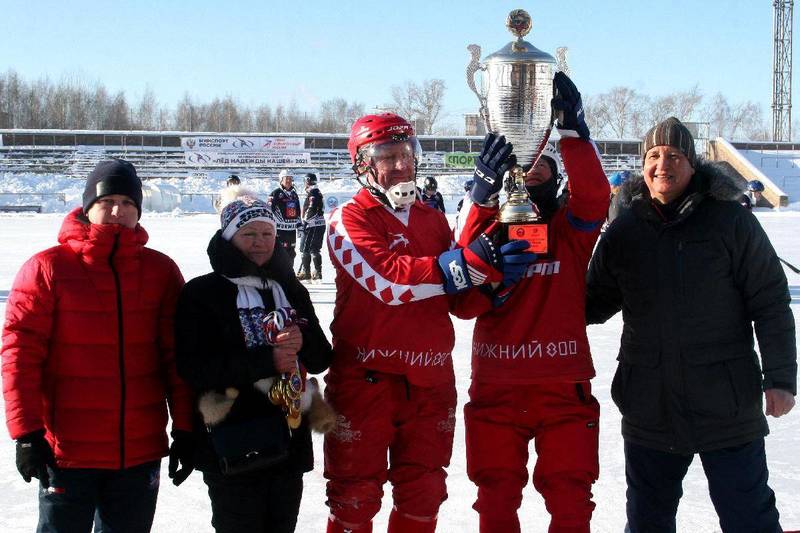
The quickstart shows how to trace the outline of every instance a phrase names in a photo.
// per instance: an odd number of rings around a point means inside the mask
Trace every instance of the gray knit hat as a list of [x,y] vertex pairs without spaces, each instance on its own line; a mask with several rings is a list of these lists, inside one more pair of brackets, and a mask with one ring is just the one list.
[[643,142],[643,157],[653,147],[662,145],[671,146],[681,151],[688,159],[693,168],[694,167],[696,158],[693,135],[676,117],[671,117],[652,127],[645,136]]

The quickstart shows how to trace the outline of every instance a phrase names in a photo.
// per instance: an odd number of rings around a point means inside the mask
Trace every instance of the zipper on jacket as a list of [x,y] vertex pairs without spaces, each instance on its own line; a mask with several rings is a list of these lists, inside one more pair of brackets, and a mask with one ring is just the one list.
[[118,273],[114,266],[114,257],[119,245],[119,233],[114,237],[114,243],[109,258],[109,265],[113,275],[115,284],[117,308],[118,330],[118,358],[120,374],[120,424],[119,428],[120,446],[120,470],[125,468],[125,417],[126,387],[124,357],[123,313],[121,287]]

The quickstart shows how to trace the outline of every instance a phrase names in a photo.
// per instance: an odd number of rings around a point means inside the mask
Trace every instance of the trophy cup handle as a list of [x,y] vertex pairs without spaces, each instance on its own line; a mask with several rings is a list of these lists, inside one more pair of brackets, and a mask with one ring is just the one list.
[[[558,47],[556,50],[556,71],[560,71],[569,76],[571,72],[567,62],[568,47]],[[553,126],[557,118],[553,112],[551,111],[550,123],[536,151],[537,155],[533,162],[533,166],[538,162],[545,146],[549,141]]]
[[468,86],[476,95],[480,104],[479,112],[487,131],[491,131],[488,114],[487,102],[487,98],[477,89],[474,77],[477,71],[482,70],[486,70],[486,67],[480,64],[481,48],[478,44],[470,44],[467,48],[472,56],[466,70],[466,77]]
[[567,63],[567,59],[568,47],[558,47],[556,50],[556,70],[562,72],[568,76],[570,76],[571,72],[569,67]]

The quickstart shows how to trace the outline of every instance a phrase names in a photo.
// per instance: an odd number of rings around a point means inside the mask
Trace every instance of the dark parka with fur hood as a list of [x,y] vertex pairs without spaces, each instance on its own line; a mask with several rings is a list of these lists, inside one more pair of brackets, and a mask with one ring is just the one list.
[[[796,359],[795,328],[786,278],[765,232],[751,213],[733,200],[741,193],[733,180],[720,166],[700,161],[685,194],[670,205],[656,207],[641,175],[627,182],[620,191],[621,212],[600,241],[589,268],[587,283],[587,323],[602,323],[622,309],[624,322],[618,359],[619,363],[612,385],[612,397],[623,415],[622,434],[627,441],[663,451],[691,453],[741,445],[769,433],[762,405],[762,389],[779,388],[796,393]],[[761,365],[754,349],[753,323],[761,354]]]
[[[303,345],[298,354],[299,360],[310,373],[320,373],[330,365],[332,349],[321,328],[307,290],[295,277],[287,253],[276,246],[271,260],[261,268],[253,264],[218,231],[211,240],[208,250],[213,272],[193,279],[186,284],[179,297],[176,318],[176,340],[178,372],[190,385],[199,398],[211,391],[223,393],[227,388],[235,388],[239,393],[225,418],[238,421],[254,418],[266,411],[276,411],[280,408],[272,404],[264,393],[254,387],[256,381],[279,376],[274,366],[271,346],[246,347],[237,308],[237,286],[225,277],[255,276],[272,279],[281,285],[290,304],[308,323],[303,329]],[[276,471],[302,473],[313,469],[313,454],[308,417],[304,416],[302,425],[292,433],[288,460],[272,468]],[[197,469],[206,472],[219,472],[218,462],[199,412],[196,412],[194,428],[198,439]],[[267,312],[275,308],[271,291],[260,291]]]

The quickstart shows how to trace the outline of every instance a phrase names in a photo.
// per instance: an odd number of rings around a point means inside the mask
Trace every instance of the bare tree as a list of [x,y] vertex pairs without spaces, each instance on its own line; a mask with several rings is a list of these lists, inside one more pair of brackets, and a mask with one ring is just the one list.
[[133,122],[134,129],[149,130],[156,128],[157,119],[158,103],[155,94],[149,86],[145,90],[136,111]]
[[10,116],[6,107],[9,99],[8,94],[7,81],[5,76],[0,76],[0,128],[10,128]]
[[699,89],[699,85],[695,85],[689,90],[675,93],[675,117],[684,117],[680,120],[691,120],[694,116],[703,99],[703,96]]
[[220,104],[220,109],[222,125],[221,131],[232,132],[236,132],[243,131],[241,113],[237,104],[229,94]]
[[731,106],[724,95],[717,93],[706,107],[704,113],[705,119],[709,124],[711,137],[719,136],[733,140],[763,140],[769,138],[768,128],[764,120],[761,108],[754,102],[749,101]]
[[268,132],[273,130],[273,116],[272,111],[269,105],[265,104],[259,106],[255,112],[255,130],[261,132]]
[[433,79],[431,80],[425,80],[420,87],[416,95],[418,117],[422,118],[427,129],[424,133],[432,134],[437,121],[441,112],[443,100],[446,88],[444,80],[440,79]]
[[676,117],[683,121],[688,121],[693,120],[696,112],[703,99],[703,97],[696,84],[693,88],[687,91],[679,91],[651,100],[647,114],[649,123],[648,127],[664,120],[672,116]]
[[601,138],[607,134],[606,129],[608,111],[606,101],[598,96],[590,95],[583,98],[585,119],[593,137],[597,138]]
[[195,115],[195,105],[187,91],[178,104],[175,113],[174,122],[173,122],[175,129],[183,131],[196,131],[195,127],[198,123],[197,118]]
[[415,85],[412,81],[407,81],[401,86],[393,86],[391,90],[392,92],[392,103],[385,106],[383,106],[409,120],[416,119],[415,114],[412,95],[415,93]]
[[318,124],[318,130],[324,132],[341,133],[348,132],[353,122],[360,116],[364,114],[364,108],[363,104],[357,103],[349,103],[343,98],[333,98],[335,99],[325,100],[320,104],[320,108]]
[[60,85],[51,91],[46,100],[45,111],[47,126],[53,128],[65,129],[71,127],[70,104],[71,98],[71,92],[69,88],[63,85]]
[[161,107],[157,115],[157,126],[158,130],[163,131],[167,130],[174,129],[174,121],[172,113],[167,107]]
[[731,139],[740,139],[744,140],[751,139],[756,135],[763,133],[765,129],[763,118],[760,107],[752,101],[747,101],[733,107],[731,115],[731,130],[729,134]]
[[75,129],[84,129],[89,128],[91,111],[90,106],[90,98],[88,89],[77,82],[70,82],[69,99],[69,115],[67,127]]
[[433,132],[442,109],[444,95],[446,88],[444,80],[438,79],[424,80],[420,85],[407,80],[403,86],[393,86],[392,91],[393,102],[387,106],[411,122],[415,123],[415,130],[422,134],[429,134]]
[[[333,98],[322,102],[318,113],[310,113],[299,108],[296,101],[271,107],[267,102],[251,108],[238,103],[232,94],[206,103],[194,101],[187,91],[174,107],[160,105],[153,90],[148,87],[139,101],[131,106],[122,90],[113,94],[100,82],[88,83],[74,76],[65,76],[56,84],[46,77],[29,83],[12,70],[0,74],[0,128],[126,129],[237,132],[258,131],[262,132],[297,131],[347,132],[355,119],[365,113],[363,104],[348,101],[343,98]],[[734,104],[718,93],[706,101],[696,84],[690,89],[652,98],[627,87],[615,87],[604,94],[584,97],[586,120],[594,136],[639,137],[654,123],[672,115],[684,120],[700,120],[709,122],[711,135],[735,139],[769,139],[769,132],[761,107],[750,101]],[[409,81],[392,88],[392,103],[385,106],[412,121],[420,134],[455,132],[450,124],[437,125],[447,119],[442,110],[446,86],[442,80],[432,79],[417,83]],[[800,135],[800,126],[794,129]]]
[[619,138],[625,138],[626,134],[632,134],[629,127],[632,115],[638,114],[643,103],[641,98],[636,91],[630,88],[618,86],[613,88],[607,93],[599,97],[605,101],[602,107],[606,114],[605,120],[612,133]]
[[119,91],[114,97],[109,106],[106,119],[103,129],[125,130],[130,129],[131,125],[130,120],[130,108],[127,103],[124,91]]
[[276,108],[274,114],[274,121],[273,123],[276,131],[286,131],[285,128],[287,124],[286,115],[284,107],[281,103]]

